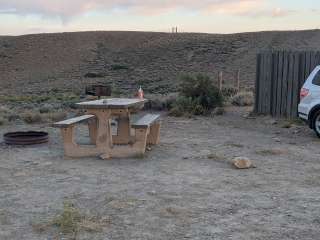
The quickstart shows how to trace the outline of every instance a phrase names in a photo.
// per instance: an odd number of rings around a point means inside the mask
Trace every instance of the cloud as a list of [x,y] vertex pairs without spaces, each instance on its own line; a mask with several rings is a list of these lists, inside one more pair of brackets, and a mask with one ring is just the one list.
[[119,9],[139,14],[149,15],[166,13],[175,10],[185,10],[211,13],[234,14],[242,14],[251,11],[253,11],[267,0],[183,0],[114,0],[0,0],[0,13],[7,13],[6,10],[10,9],[10,13],[21,15],[34,14],[45,16],[50,16],[67,18],[87,13],[93,11],[111,11]]
[[[127,13],[145,16],[166,14],[177,10],[187,11],[200,14],[215,15],[231,15],[253,17],[253,18],[262,17],[284,17],[298,12],[298,11],[282,9],[277,7],[271,9],[266,0],[0,0],[0,15],[3,14],[27,15],[34,14],[44,17],[50,17],[54,18],[59,17],[63,22],[67,22],[74,17],[95,11],[106,12],[119,11],[123,11]],[[319,10],[312,9],[314,12]]]

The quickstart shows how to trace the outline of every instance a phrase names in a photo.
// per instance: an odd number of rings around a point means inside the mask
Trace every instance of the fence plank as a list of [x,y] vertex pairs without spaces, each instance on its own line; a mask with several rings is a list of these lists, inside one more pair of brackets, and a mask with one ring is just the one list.
[[317,65],[316,60],[316,52],[311,52],[310,55],[310,73],[312,72]]
[[277,104],[277,93],[278,75],[278,62],[279,54],[278,52],[274,52],[272,55],[272,78],[271,85],[272,83],[271,102],[271,114],[272,116],[276,116]]
[[305,73],[304,77],[305,81],[308,77],[310,73],[311,64],[310,59],[311,61],[311,54],[310,52],[306,52],[305,56],[306,55],[305,69]]
[[289,67],[288,60],[289,60],[288,57],[289,57],[288,52],[284,52],[283,67],[282,85],[281,94],[281,116],[286,116],[287,114],[287,97],[288,79],[288,65]]
[[261,58],[261,54],[259,54],[261,53],[257,54],[256,67],[256,76],[255,93],[255,112],[258,113],[259,113],[259,107],[258,107],[260,100],[259,95],[260,97],[259,83],[260,85],[260,70]]
[[320,52],[317,52],[315,56],[315,62],[316,64],[315,63],[316,66],[320,65]]
[[266,77],[265,88],[266,96],[265,94],[266,108],[266,112],[267,114],[271,114],[271,102],[272,84],[272,54],[271,52],[266,54]]
[[282,79],[283,61],[283,52],[279,52],[278,65],[277,83],[277,102],[276,107],[277,105],[276,115],[277,117],[281,117],[281,106],[282,94],[281,96],[282,90]]
[[264,54],[261,55],[260,68],[260,76],[259,93],[260,98],[259,101],[259,113],[264,113],[264,107],[263,109],[264,103],[264,90],[263,92],[264,86],[264,73],[265,75],[264,67],[264,63],[265,57],[264,59]]
[[299,88],[301,88],[305,81],[305,77],[306,65],[306,53],[304,52],[303,51],[300,55],[299,72]]
[[294,62],[293,53],[289,53],[288,69],[287,88],[287,107],[286,105],[287,113],[286,117],[291,118],[292,116],[292,105],[293,91],[292,93],[293,85],[293,74],[294,68],[293,70],[294,64]]
[[292,111],[291,115],[293,118],[298,116],[298,111],[299,93],[300,90],[299,85],[299,66],[300,54],[298,53],[294,53],[293,73],[293,78],[292,97]]

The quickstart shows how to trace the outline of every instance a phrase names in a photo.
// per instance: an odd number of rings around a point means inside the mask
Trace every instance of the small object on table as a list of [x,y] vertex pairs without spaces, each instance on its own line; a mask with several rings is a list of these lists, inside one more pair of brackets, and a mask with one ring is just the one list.
[[140,85],[138,92],[138,98],[140,99],[144,99],[144,93]]

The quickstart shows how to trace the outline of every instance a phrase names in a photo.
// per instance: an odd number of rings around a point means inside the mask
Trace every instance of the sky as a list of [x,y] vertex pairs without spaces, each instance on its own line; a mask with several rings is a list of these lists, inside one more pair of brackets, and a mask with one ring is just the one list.
[[41,0],[0,0],[0,35],[19,35],[35,33],[106,30],[115,30],[170,32],[173,27],[178,27],[178,32],[229,33],[274,30],[289,30],[316,29],[320,28],[320,7],[319,0],[157,0]]

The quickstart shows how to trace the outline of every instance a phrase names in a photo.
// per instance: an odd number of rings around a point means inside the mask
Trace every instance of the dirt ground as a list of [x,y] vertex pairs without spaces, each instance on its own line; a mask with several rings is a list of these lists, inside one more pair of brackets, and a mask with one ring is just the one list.
[[[70,160],[64,159],[59,130],[39,125],[1,126],[1,135],[6,131],[31,128],[47,130],[50,134],[50,144],[32,147],[9,147],[0,143],[0,240],[11,239],[69,239],[70,236],[60,233],[58,228],[52,227],[40,230],[35,228],[36,224],[47,223],[62,211],[63,203],[67,201],[73,204],[81,213],[93,219],[99,219],[99,230],[78,229],[76,239],[201,239],[305,239],[320,239],[320,174],[320,140],[305,126],[295,126],[284,128],[286,124],[281,121],[277,122],[267,117],[245,118],[246,108],[231,108],[225,115],[212,118],[197,117],[193,119],[164,117],[160,145],[151,149],[144,158],[104,160],[93,158]],[[235,170],[230,163],[235,156],[245,156],[251,158],[256,167],[248,170]],[[80,126],[81,142],[87,135],[86,126]]]

